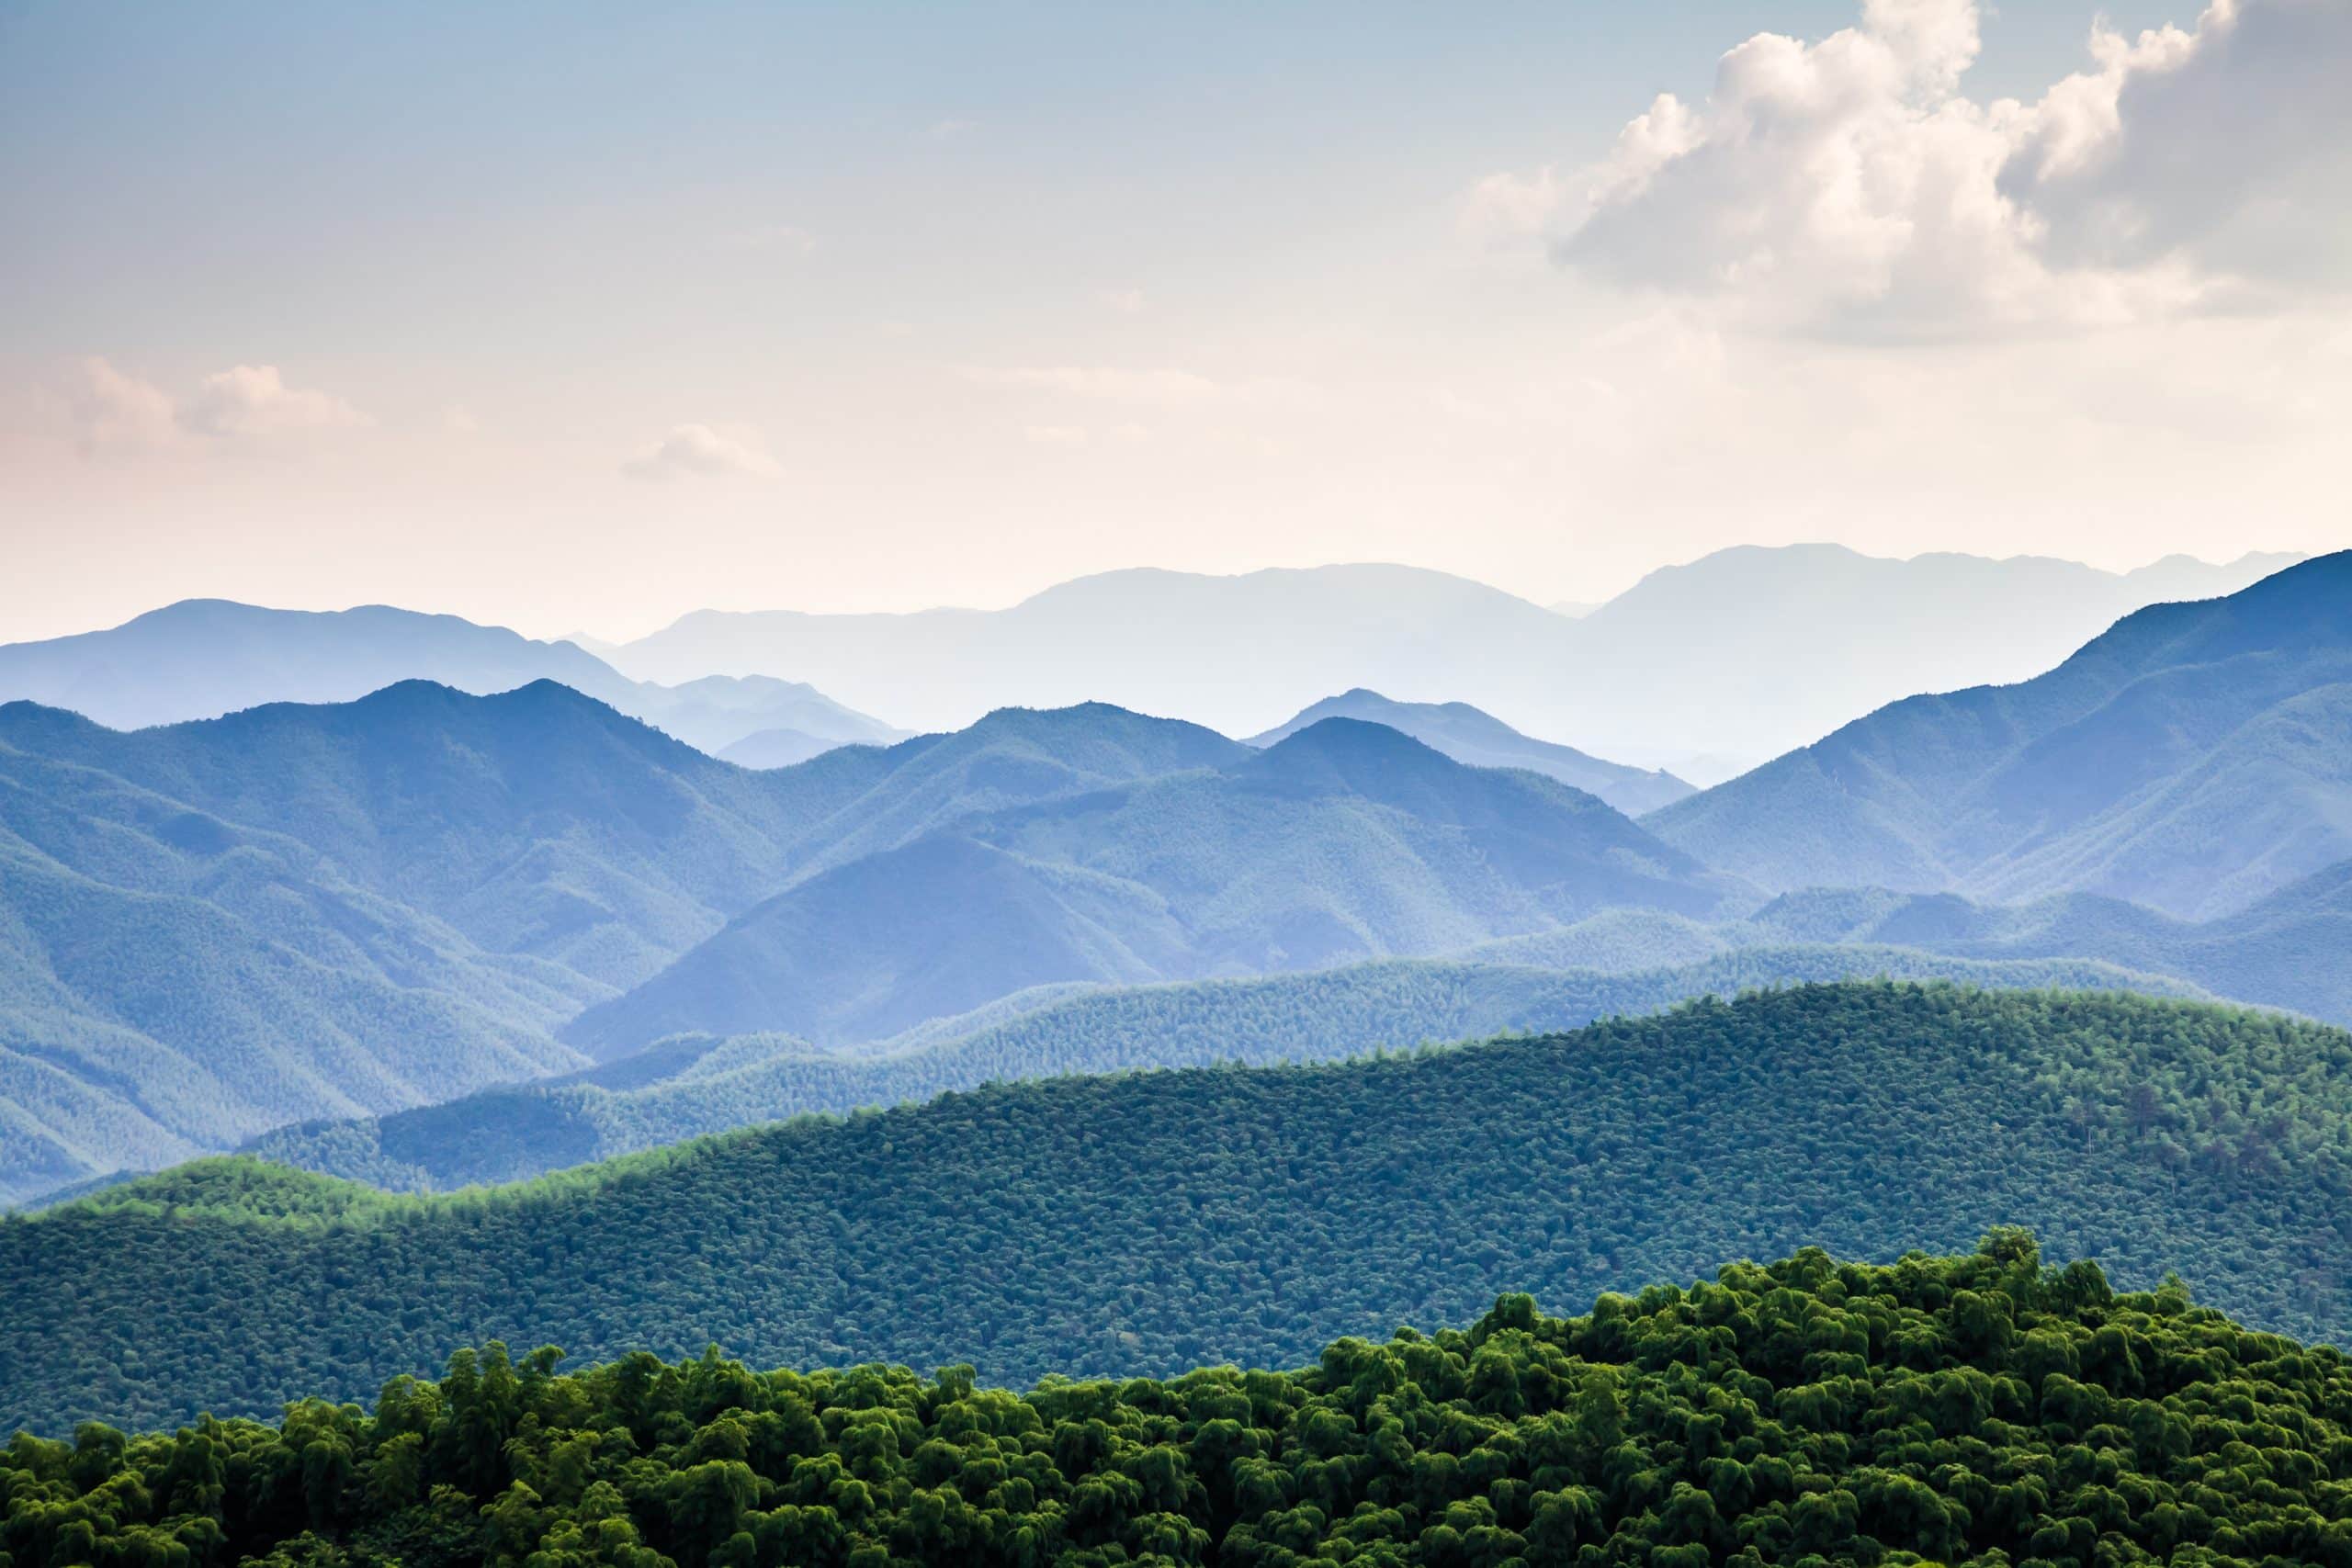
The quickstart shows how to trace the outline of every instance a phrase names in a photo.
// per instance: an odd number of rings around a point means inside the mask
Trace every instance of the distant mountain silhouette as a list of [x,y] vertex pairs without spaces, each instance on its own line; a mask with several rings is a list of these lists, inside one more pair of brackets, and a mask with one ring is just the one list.
[[1259,733],[1332,693],[1367,687],[1403,702],[1467,702],[1528,735],[1706,783],[1821,737],[1855,716],[1916,693],[2025,679],[2050,668],[2129,611],[2155,601],[2233,592],[2296,558],[2254,555],[2219,568],[2177,558],[2124,575],[2061,560],[1933,555],[1905,561],[1872,558],[1833,545],[1732,549],[1659,571],[1582,617],[1571,617],[1483,584],[1402,565],[1345,565],[1217,577],[1150,570],[1114,571],[1058,585],[1002,611],[936,610],[899,615],[699,612],[609,654],[617,668],[650,681],[764,672],[808,680],[854,705],[926,728],[956,728],[1005,703],[1052,708],[1091,700],[1194,719],[1233,735]]
[[[1138,981],[1315,967],[1367,957],[1441,951],[1625,904],[1705,915],[1739,892],[1592,796],[1528,773],[1468,768],[1382,725],[1328,718],[1259,753],[1198,731],[1097,708],[993,716],[953,742],[977,741],[992,728],[1098,727],[1111,756],[1132,757],[1139,735],[1160,742],[1153,777],[972,813],[937,806],[929,788],[910,791],[850,830],[864,855],[828,852],[830,868],[752,909],[652,981],[582,1016],[563,1036],[602,1058],[685,1030],[722,1034],[779,1029],[824,1042],[875,1037],[1028,987],[1057,981]],[[984,750],[989,765],[952,770],[956,807],[973,802],[1003,768],[1001,743]],[[921,760],[930,764],[951,749],[943,741]]]
[[1532,739],[1466,703],[1413,704],[1396,702],[1360,687],[1313,705],[1279,727],[1250,739],[1252,745],[1269,746],[1325,718],[1338,716],[1381,724],[1411,737],[1461,762],[1476,767],[1524,767],[1595,795],[1618,809],[1634,817],[1694,793],[1691,786],[1669,773],[1632,768],[1591,757],[1574,749]]
[[270,703],[342,703],[407,680],[425,680],[478,694],[506,691],[541,680],[559,682],[712,753],[761,730],[786,728],[827,743],[887,742],[904,733],[838,705],[806,684],[769,678],[695,680],[669,687],[631,682],[589,652],[569,642],[533,641],[504,628],[379,605],[337,612],[290,612],[217,600],[190,600],[146,614],[115,628],[44,641],[0,646],[0,701],[25,700],[79,713],[112,728],[128,729],[211,717]]
[[2144,902],[2188,919],[2224,914],[2352,854],[2352,551],[2304,562],[2225,599],[2154,606],[2128,616],[2056,669],[2024,683],[1913,698],[1888,706],[1746,776],[1654,813],[1646,824],[1690,852],[1770,887],[1878,885],[1907,891],[1957,890],[2008,901],[2075,889]]

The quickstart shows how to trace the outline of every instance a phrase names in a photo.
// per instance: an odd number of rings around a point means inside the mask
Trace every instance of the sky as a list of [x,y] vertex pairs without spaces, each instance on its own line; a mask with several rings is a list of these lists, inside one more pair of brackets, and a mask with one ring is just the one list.
[[1072,575],[1139,564],[1217,572],[1377,558],[1457,571],[1540,601],[1605,599],[1650,570],[1734,544],[1833,540],[1880,555],[2050,553],[2107,565],[2351,544],[2352,0],[1973,5],[1962,1],[1188,5],[185,6],[0,1],[0,642],[82,631],[197,594],[304,608],[388,602],[556,635],[640,636],[695,608],[858,610],[1003,604]]

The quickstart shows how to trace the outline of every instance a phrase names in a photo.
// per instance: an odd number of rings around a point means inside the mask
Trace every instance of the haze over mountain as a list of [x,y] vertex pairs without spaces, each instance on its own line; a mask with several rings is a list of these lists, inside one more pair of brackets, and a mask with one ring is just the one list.
[[112,728],[130,729],[216,716],[268,703],[344,703],[403,681],[424,680],[481,695],[543,680],[557,682],[658,727],[692,745],[712,753],[758,734],[771,753],[788,743],[809,756],[831,744],[888,742],[903,733],[833,702],[809,685],[771,678],[693,678],[669,687],[632,682],[573,643],[529,640],[505,628],[376,604],[334,613],[277,610],[219,600],[189,600],[159,609],[112,628],[45,641],[0,645],[0,701],[23,700],[77,712]]
[[1411,703],[1468,702],[1531,736],[1707,783],[1822,736],[1858,715],[1914,693],[2023,679],[2050,668],[2125,613],[2153,602],[2233,592],[2297,558],[2252,555],[2221,567],[2176,557],[2122,575],[2049,558],[1932,555],[1891,561],[1826,545],[1735,548],[1659,572],[1577,619],[1476,582],[1401,566],[1346,565],[1213,577],[1153,570],[1123,570],[1061,583],[1003,611],[933,610],[901,615],[700,612],[610,653],[616,667],[649,681],[766,672],[811,682],[852,705],[927,728],[956,728],[1003,704],[1052,707],[1093,699],[1194,719],[1233,735],[1258,733],[1333,693],[1366,687]]
[[1693,794],[1692,786],[1668,773],[1632,768],[1591,757],[1568,747],[1534,740],[1465,703],[1410,704],[1391,701],[1379,694],[1360,688],[1316,703],[1282,725],[1249,739],[1249,745],[1270,746],[1325,718],[1338,716],[1385,725],[1470,766],[1526,768],[1592,795],[1632,817]]
[[1876,885],[1905,891],[1962,891],[2008,901],[2076,890],[2142,901],[2188,919],[2226,914],[2352,854],[2352,551],[2303,562],[2223,600],[2155,605],[2127,617],[2053,671],[2020,684],[1913,697],[1855,721],[1819,743],[1652,815],[1646,825],[1695,855],[1770,888]]

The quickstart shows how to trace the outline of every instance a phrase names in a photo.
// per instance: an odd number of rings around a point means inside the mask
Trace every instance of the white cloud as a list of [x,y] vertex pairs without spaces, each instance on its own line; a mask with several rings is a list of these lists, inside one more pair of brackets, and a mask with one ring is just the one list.
[[241,365],[206,377],[179,411],[180,423],[191,431],[207,435],[260,436],[368,424],[369,420],[340,397],[317,389],[287,387],[277,367]]
[[1095,291],[1094,299],[1098,304],[1118,314],[1125,315],[1137,315],[1144,310],[1146,301],[1144,292],[1140,288],[1130,287],[1119,288],[1105,288]]
[[782,472],[780,465],[759,449],[750,433],[731,428],[724,431],[700,423],[676,425],[666,435],[621,465],[624,472],[633,478],[653,481],[692,477],[717,478],[734,476],[774,478]]
[[367,425],[373,422],[345,400],[322,390],[288,387],[277,367],[241,365],[203,378],[192,394],[179,399],[156,383],[120,370],[100,356],[82,360],[75,381],[56,402],[62,405],[84,454],[184,447],[207,440],[275,437],[321,430]]
[[2099,69],[2061,82],[2039,107],[2032,141],[2005,172],[2003,185],[2050,223],[2048,252],[2066,263],[2139,267],[2176,257],[2237,296],[2245,291],[2343,293],[2352,284],[2352,13],[2345,0],[2216,0],[2191,33],[2167,28],[2128,39],[2102,28],[2092,40]]
[[1472,188],[1464,216],[1473,230],[1539,235],[1563,264],[1623,287],[1712,299],[1755,323],[1887,334],[2121,323],[2222,303],[2251,284],[2343,288],[2352,233],[2352,100],[2342,89],[2352,58],[2352,6],[2336,0],[2216,0],[2190,31],[2165,28],[2128,40],[2100,26],[2092,34],[2094,69],[2062,79],[2034,103],[1973,101],[1960,87],[1979,49],[1979,9],[1973,0],[1864,0],[1860,23],[1813,43],[1761,33],[1725,53],[1703,106],[1663,96],[1624,127],[1608,157],[1571,176],[1492,175]]

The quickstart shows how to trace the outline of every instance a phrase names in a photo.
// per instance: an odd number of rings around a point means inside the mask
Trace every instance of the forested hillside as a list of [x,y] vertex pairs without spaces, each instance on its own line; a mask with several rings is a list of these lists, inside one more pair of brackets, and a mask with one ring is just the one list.
[[2061,891],[2087,891],[2146,903],[2187,919],[2228,915],[2352,853],[2352,551],[2294,566],[2226,599],[2156,605],[2126,617],[2052,671],[2013,686],[1984,687],[1900,701],[1738,779],[1653,813],[1645,825],[1705,862],[1772,888],[1877,886],[1918,892],[1956,891],[2010,902]]
[[[1372,957],[1442,952],[1501,935],[1539,931],[1614,906],[1705,915],[1742,900],[1744,892],[1591,796],[1528,773],[1468,768],[1384,726],[1329,718],[1261,752],[1233,745],[1233,761],[964,817],[941,832],[812,875],[746,913],[651,981],[581,1016],[562,1037],[603,1060],[675,1032],[789,1032],[826,1043],[876,1038],[1031,986],[1079,980],[1121,984],[1314,968]],[[888,816],[888,843],[907,830]]]
[[151,1438],[89,1427],[73,1442],[22,1438],[0,1455],[0,1549],[23,1568],[219,1556],[259,1564],[614,1562],[633,1568],[716,1562],[753,1568],[847,1563],[1591,1564],[1593,1568],[1932,1562],[2352,1565],[2352,1513],[2343,1481],[2352,1444],[2352,1372],[2341,1353],[2244,1327],[2177,1286],[2120,1295],[2094,1263],[2045,1264],[2026,1232],[1998,1229],[1971,1255],[1842,1265],[1821,1249],[1597,1300],[1581,1316],[1549,1317],[1528,1294],[1504,1294],[1466,1330],[1399,1328],[1334,1341],[1274,1371],[1201,1368],[1164,1381],[1045,1382],[1024,1396],[983,1385],[970,1367],[758,1372],[713,1354],[667,1366],[647,1355],[566,1374],[555,1351],[461,1350],[439,1382],[392,1382],[373,1410],[311,1399],[276,1424],[211,1420]]
[[1650,1013],[1702,995],[1731,996],[1750,987],[1855,978],[1940,979],[1984,987],[2128,989],[2158,996],[2195,996],[2178,982],[2075,960],[1984,962],[1891,947],[1822,944],[1742,948],[1695,964],[1618,974],[1426,960],[1390,960],[1303,975],[1097,990],[1045,987],[874,1045],[831,1052],[789,1036],[676,1036],[643,1052],[546,1083],[499,1088],[386,1117],[286,1126],[252,1142],[246,1151],[276,1162],[407,1191],[522,1179],[557,1168],[790,1116],[921,1102],[945,1092],[1058,1075],[1239,1064],[1257,1066],[1337,1060],[1420,1044],[1577,1028],[1604,1016]]
[[2342,1258],[2352,1206],[2352,1035],[2269,1016],[2139,998],[1850,984],[1760,994],[1562,1035],[1330,1066],[1215,1069],[1055,1080],[947,1097],[918,1108],[741,1134],[485,1194],[410,1200],[284,1171],[252,1188],[268,1166],[204,1162],[0,1227],[0,1423],[60,1432],[86,1416],[141,1425],[272,1409],[299,1395],[364,1398],[394,1373],[430,1371],[456,1343],[556,1344],[594,1361],[641,1348],[687,1354],[712,1341],[768,1364],[972,1363],[986,1382],[1303,1361],[1336,1335],[1466,1319],[1507,1288],[1566,1301],[1815,1242],[1854,1256],[1960,1246],[1995,1222],[2024,1223],[2136,1287],[2174,1267],[2217,1303],[2282,1332],[2339,1336],[2352,1326]]

